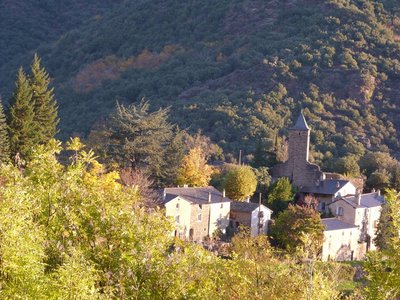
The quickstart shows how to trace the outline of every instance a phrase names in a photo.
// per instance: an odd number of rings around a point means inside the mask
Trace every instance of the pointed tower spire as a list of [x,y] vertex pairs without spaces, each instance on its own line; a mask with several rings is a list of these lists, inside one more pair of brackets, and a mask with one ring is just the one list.
[[294,127],[291,129],[302,130],[310,130],[304,116],[303,111],[302,109],[301,112],[296,122]]

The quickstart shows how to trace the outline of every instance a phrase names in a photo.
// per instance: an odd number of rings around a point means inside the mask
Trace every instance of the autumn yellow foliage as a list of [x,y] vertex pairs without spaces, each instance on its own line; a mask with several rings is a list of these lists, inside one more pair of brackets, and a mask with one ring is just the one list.
[[208,186],[211,176],[212,172],[212,168],[208,165],[204,154],[200,147],[196,147],[191,149],[187,155],[183,158],[182,163],[178,171],[177,184],[182,185],[186,184],[191,186],[198,187]]

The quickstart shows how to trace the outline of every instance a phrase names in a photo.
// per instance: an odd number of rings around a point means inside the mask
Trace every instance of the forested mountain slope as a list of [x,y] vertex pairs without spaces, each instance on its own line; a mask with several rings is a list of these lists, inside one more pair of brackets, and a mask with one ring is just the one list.
[[[181,128],[200,129],[228,151],[244,150],[246,154],[253,153],[259,140],[265,149],[273,149],[277,135],[282,136],[302,107],[311,126],[314,158],[328,167],[332,157],[351,155],[360,156],[367,150],[383,150],[399,156],[400,120],[399,116],[400,52],[400,18],[396,17],[400,5],[393,1],[345,0],[239,0],[203,1],[139,0],[118,3],[111,9],[64,34],[56,41],[41,46],[39,52],[48,71],[53,76],[60,107],[62,136],[78,133],[87,134],[94,123],[104,119],[115,106],[117,100],[124,103],[136,102],[143,96],[148,97],[153,108],[172,106],[171,117]],[[13,78],[9,77],[11,65],[0,66],[2,83],[7,79],[3,94],[8,94]],[[25,57],[20,62],[30,61],[31,57]]]
[[44,0],[0,0],[0,66],[1,70],[0,81],[0,85],[7,90],[11,86],[16,73],[17,68],[22,64],[31,61],[33,52],[39,49],[47,43],[52,42],[57,40],[66,32],[90,21],[91,19],[100,18],[102,14],[121,2],[120,0],[62,0],[58,1]]

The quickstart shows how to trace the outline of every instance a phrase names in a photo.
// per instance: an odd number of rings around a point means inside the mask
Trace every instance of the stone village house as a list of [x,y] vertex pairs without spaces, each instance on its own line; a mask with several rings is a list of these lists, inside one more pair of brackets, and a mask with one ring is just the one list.
[[175,222],[175,229],[172,234],[178,237],[196,242],[202,242],[206,237],[210,237],[218,230],[224,233],[230,224],[233,228],[243,225],[250,228],[251,236],[255,236],[259,234],[264,234],[267,232],[268,224],[271,218],[272,211],[263,205],[247,202],[235,202],[226,197],[224,192],[222,193],[213,187],[202,187],[197,188],[184,186],[185,187],[165,188],[163,191],[163,202],[167,216],[174,218]]
[[366,194],[361,194],[350,180],[341,179],[339,174],[325,173],[321,171],[319,165],[309,163],[310,130],[302,112],[295,124],[289,131],[288,161],[275,166],[272,170],[272,176],[273,180],[283,177],[289,178],[292,184],[297,187],[301,196],[309,195],[316,198],[318,202],[318,208],[321,212],[330,213],[335,217],[321,220],[325,226],[322,259],[345,260],[362,259],[367,251],[377,249],[372,240],[376,237],[376,228],[380,215],[381,207],[384,201],[383,197],[377,192]]

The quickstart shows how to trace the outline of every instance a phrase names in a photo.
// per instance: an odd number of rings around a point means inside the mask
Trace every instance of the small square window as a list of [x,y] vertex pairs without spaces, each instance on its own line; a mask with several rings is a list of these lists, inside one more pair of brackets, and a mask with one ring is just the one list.
[[179,203],[176,204],[176,209],[179,209]]
[[202,215],[200,212],[197,217],[198,221],[201,221],[202,219]]
[[222,210],[223,207],[223,203],[221,203],[220,207]]

